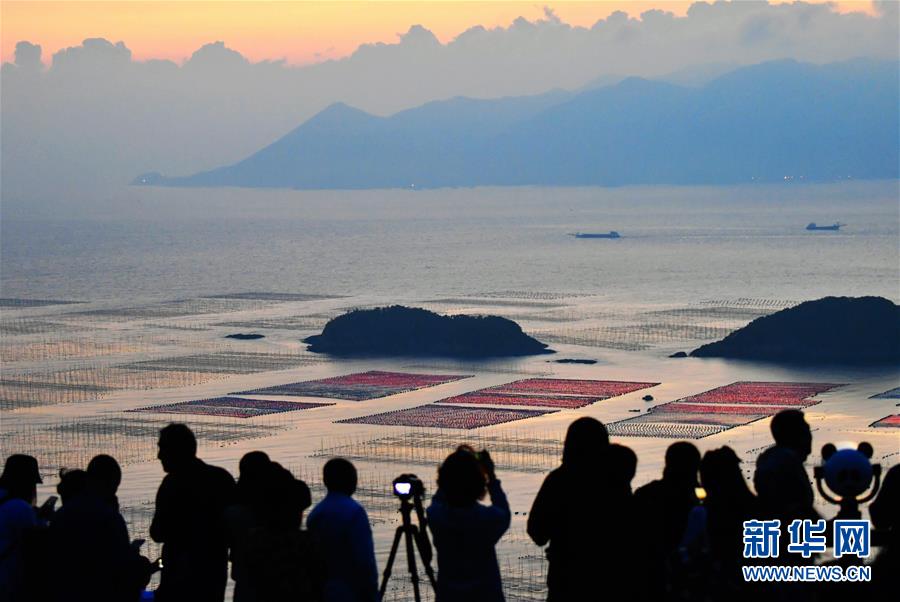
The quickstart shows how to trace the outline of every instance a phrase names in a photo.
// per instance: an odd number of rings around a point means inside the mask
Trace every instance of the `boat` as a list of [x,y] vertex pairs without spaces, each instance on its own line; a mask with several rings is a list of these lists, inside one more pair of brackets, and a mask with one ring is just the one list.
[[611,231],[607,233],[583,233],[579,232],[570,234],[576,238],[593,238],[612,239],[616,239],[621,238],[620,234],[615,231]]
[[831,225],[823,226],[819,226],[814,222],[807,225],[806,230],[811,231],[837,231],[845,224],[835,223]]

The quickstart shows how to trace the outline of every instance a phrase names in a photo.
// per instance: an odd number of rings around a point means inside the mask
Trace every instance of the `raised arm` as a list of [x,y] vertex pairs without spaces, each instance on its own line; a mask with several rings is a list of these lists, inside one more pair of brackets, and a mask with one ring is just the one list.
[[488,491],[491,499],[489,532],[494,543],[498,541],[509,528],[511,521],[511,514],[507,498],[501,486],[501,482],[496,479],[492,479],[488,485]]

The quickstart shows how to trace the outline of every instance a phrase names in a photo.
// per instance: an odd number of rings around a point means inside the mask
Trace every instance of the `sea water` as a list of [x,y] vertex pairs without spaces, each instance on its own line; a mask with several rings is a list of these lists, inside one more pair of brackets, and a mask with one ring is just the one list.
[[[724,187],[526,188],[349,191],[123,188],[84,198],[25,204],[4,198],[0,242],[0,298],[79,300],[90,304],[2,310],[0,326],[51,328],[46,334],[5,335],[0,350],[21,361],[4,361],[3,378],[17,382],[33,372],[83,372],[102,380],[128,372],[127,383],[147,384],[141,375],[153,374],[168,385],[149,387],[100,382],[114,389],[97,399],[5,411],[1,415],[0,455],[26,450],[45,462],[51,452],[66,459],[86,445],[115,441],[113,453],[126,463],[119,497],[133,537],[146,537],[155,491],[163,475],[155,456],[155,424],[133,424],[150,416],[126,412],[135,408],[217,396],[264,386],[373,369],[471,374],[473,378],[391,397],[238,421],[186,415],[157,415],[157,421],[183,420],[195,428],[272,429],[270,434],[225,442],[201,440],[202,457],[237,474],[238,459],[249,450],[261,449],[311,483],[315,501],[323,494],[318,475],[328,454],[352,455],[361,472],[360,498],[372,517],[379,567],[383,567],[397,519],[389,481],[400,472],[417,471],[432,492],[439,449],[417,447],[415,436],[444,437],[448,452],[458,441],[493,448],[501,462],[497,466],[514,511],[513,525],[497,547],[508,600],[542,600],[546,564],[525,533],[525,518],[544,473],[511,465],[528,460],[552,469],[565,428],[576,416],[592,416],[608,424],[645,413],[644,391],[536,418],[470,431],[441,431],[339,423],[335,421],[415,406],[531,375],[654,382],[654,403],[671,401],[735,381],[815,381],[845,384],[805,410],[813,429],[814,444],[870,441],[885,469],[898,461],[895,431],[867,425],[896,411],[895,400],[869,398],[899,384],[897,369],[794,367],[715,359],[668,359],[669,352],[698,345],[695,318],[677,313],[682,309],[722,308],[731,318],[710,327],[738,328],[754,315],[825,295],[878,295],[900,301],[900,207],[897,181]],[[278,372],[206,374],[191,382],[191,357],[220,350],[304,353],[301,338],[313,331],[260,327],[267,337],[259,342],[227,342],[223,335],[270,320],[335,315],[353,306],[392,302],[419,303],[440,310],[502,313],[520,321],[529,333],[548,340],[559,355],[465,364],[413,358],[348,361],[326,358]],[[156,319],[150,314],[82,314],[82,308],[134,308],[154,302],[248,291],[345,295],[345,299],[253,306],[243,312]],[[771,443],[767,421],[762,420],[694,441],[702,451],[728,444],[739,454],[749,481],[756,455]],[[635,487],[659,476],[668,438],[618,437],[639,456]],[[167,357],[174,371],[127,370],[129,364]],[[621,239],[575,239],[570,233],[619,231]],[[807,223],[846,223],[839,232],[807,232]],[[520,445],[538,451],[518,459],[501,448]],[[555,364],[557,357],[591,358],[596,365]],[[687,338],[665,337],[666,326],[687,329]],[[409,588],[404,570],[397,570],[393,583]],[[404,463],[428,452],[433,464]],[[46,477],[40,498],[52,493],[55,481]],[[817,497],[818,510],[830,517],[835,510]],[[402,460],[370,457],[375,447]],[[143,552],[154,557],[159,548],[148,541]],[[408,590],[399,589],[389,599],[409,599]],[[52,354],[54,361],[34,360],[30,355]]]
[[[635,301],[692,302],[702,299],[749,297],[800,300],[829,295],[878,295],[900,300],[900,208],[897,181],[811,185],[796,184],[725,187],[529,188],[343,191],[217,189],[121,188],[96,200],[23,206],[6,202],[2,223],[0,278],[3,297],[131,301],[247,291],[275,291],[408,297],[512,291],[538,291],[599,294],[618,304]],[[618,230],[622,239],[575,239],[569,233]],[[808,232],[807,223],[837,223],[847,224],[838,232]]]

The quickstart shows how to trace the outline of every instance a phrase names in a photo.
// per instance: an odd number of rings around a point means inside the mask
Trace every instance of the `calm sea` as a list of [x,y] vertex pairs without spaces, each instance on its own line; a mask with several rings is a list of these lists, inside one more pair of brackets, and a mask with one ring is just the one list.
[[[678,188],[536,188],[350,191],[333,192],[124,188],[92,201],[29,206],[3,204],[0,275],[3,297],[133,301],[246,291],[280,291],[384,296],[398,299],[500,291],[579,292],[606,295],[612,303],[653,302],[675,303],[746,297],[796,300],[828,295],[880,295],[900,300],[900,208],[897,181],[840,184]],[[578,240],[569,233],[613,230],[622,234],[619,240]],[[829,224],[836,221],[846,224],[839,232],[806,232],[807,223]]]

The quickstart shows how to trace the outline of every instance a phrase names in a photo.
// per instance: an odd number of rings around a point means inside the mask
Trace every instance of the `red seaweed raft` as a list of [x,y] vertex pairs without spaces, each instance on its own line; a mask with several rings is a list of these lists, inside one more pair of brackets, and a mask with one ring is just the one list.
[[507,406],[543,407],[567,409],[575,409],[597,402],[654,386],[658,383],[598,380],[559,379],[551,378],[532,378],[515,381],[440,400],[439,403]]
[[622,436],[634,436],[676,438],[701,438],[772,416],[783,409],[808,407],[820,402],[809,398],[843,385],[830,383],[752,382],[738,382],[653,407],[647,414],[608,425],[610,433]]
[[870,425],[871,427],[884,428],[900,428],[900,414],[893,414],[885,417],[875,422]]
[[416,390],[469,378],[471,375],[428,374],[375,371],[370,371],[335,377],[291,383],[239,392],[234,395],[268,395],[330,398],[354,401],[363,401]]
[[[387,425],[463,429],[470,429],[535,417],[554,412],[560,409],[574,409],[599,401],[654,386],[659,383],[541,378],[531,378],[442,399],[431,404],[418,407],[339,421],[338,423]],[[536,410],[514,409],[495,406],[521,406],[543,408]],[[494,406],[490,407],[463,407],[461,403],[470,406]]]
[[455,406],[445,406],[434,404],[430,404],[406,409],[393,411],[338,421],[336,423],[438,428],[447,429],[462,429],[467,430],[529,418],[555,412],[554,410],[505,409],[493,408],[474,408]]
[[248,399],[229,396],[220,397],[144,407],[130,410],[128,412],[163,413],[202,415],[241,418],[249,418],[269,414],[318,408],[335,405],[328,403],[288,402],[290,401]]

